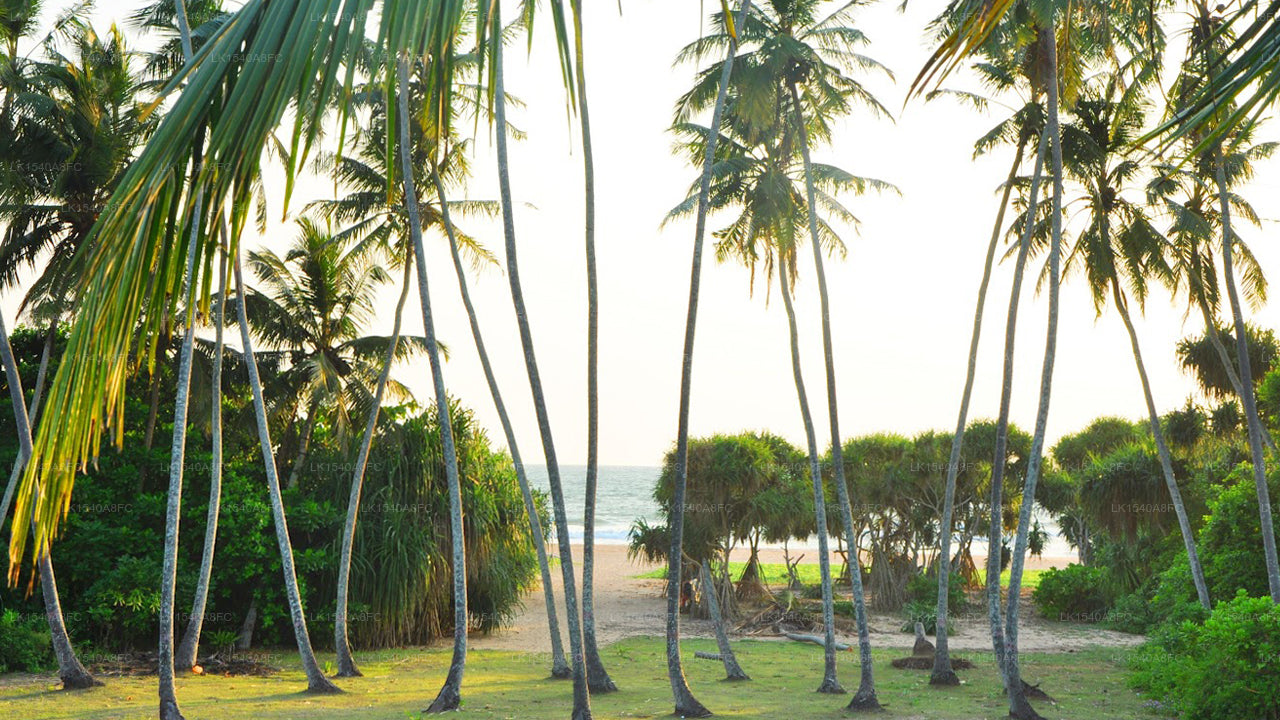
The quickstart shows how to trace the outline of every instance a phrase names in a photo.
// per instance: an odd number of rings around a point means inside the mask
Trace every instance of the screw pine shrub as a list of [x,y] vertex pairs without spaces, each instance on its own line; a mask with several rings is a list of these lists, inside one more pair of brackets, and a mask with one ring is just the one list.
[[54,660],[48,627],[42,615],[23,615],[11,609],[0,612],[0,673],[17,672],[33,672],[47,670],[57,667]]

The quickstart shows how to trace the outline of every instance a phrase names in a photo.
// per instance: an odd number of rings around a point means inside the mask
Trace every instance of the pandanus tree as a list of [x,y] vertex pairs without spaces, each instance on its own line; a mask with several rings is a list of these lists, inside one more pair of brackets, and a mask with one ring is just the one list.
[[1062,131],[1066,170],[1084,193],[1067,207],[1079,206],[1085,225],[1066,256],[1065,273],[1080,273],[1086,281],[1099,316],[1110,300],[1124,324],[1135,361],[1148,414],[1149,426],[1159,457],[1163,477],[1178,523],[1200,604],[1209,611],[1211,604],[1191,525],[1175,475],[1172,456],[1167,445],[1129,307],[1131,299],[1142,309],[1152,281],[1171,287],[1177,282],[1168,261],[1168,243],[1147,214],[1145,201],[1129,197],[1142,168],[1130,151],[1142,128],[1144,113],[1140,96],[1122,91],[1117,78],[1111,78],[1097,93],[1083,96],[1072,109],[1073,120]]

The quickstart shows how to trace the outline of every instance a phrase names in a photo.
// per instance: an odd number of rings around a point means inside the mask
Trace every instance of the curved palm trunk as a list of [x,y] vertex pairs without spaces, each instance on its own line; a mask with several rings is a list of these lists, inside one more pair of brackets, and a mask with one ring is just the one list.
[[221,385],[226,291],[227,259],[224,253],[220,268],[220,289],[216,300],[215,319],[215,356],[211,379],[212,403],[211,417],[212,439],[212,452],[210,474],[210,491],[206,522],[206,529],[201,562],[191,617],[175,658],[175,666],[183,671],[192,670],[196,665],[211,576],[220,507],[222,464],[222,429],[221,406],[222,396]]
[[[50,548],[35,548],[36,563],[41,579],[42,593],[54,651],[64,689],[81,689],[101,684],[79,662],[66,630],[58,596],[56,583],[51,560]],[[25,403],[25,396],[17,366],[9,341],[9,334],[2,317],[0,317],[0,357],[8,382],[18,432],[20,451],[16,472],[20,475],[33,452],[30,421]],[[38,397],[33,399],[33,411],[37,409]]]
[[1024,485],[1019,522],[1011,564],[1006,616],[1006,682],[1011,717],[1028,720],[1040,717],[1027,701],[1019,671],[1018,658],[1018,628],[1017,624],[1022,577],[1037,484],[1042,462],[1055,361],[1059,307],[1060,261],[1062,237],[1062,223],[1063,165],[1058,112],[1057,61],[1056,36],[1051,28],[1041,31],[1041,42],[1047,47],[1050,73],[1047,98],[1048,112],[1047,131],[1052,143],[1052,164],[1053,198],[1051,224],[1052,236],[1049,258],[1049,301],[1047,333],[1036,422]]
[[700,573],[700,578],[703,591],[706,595],[710,614],[716,636],[718,649],[726,672],[726,681],[746,681],[751,679],[737,662],[725,630],[724,623],[709,567],[709,561],[705,559],[701,562]]
[[1005,642],[1000,603],[1000,583],[1003,530],[1003,491],[1004,473],[1007,460],[1007,446],[1017,320],[1021,290],[1032,231],[1037,217],[1042,172],[1050,136],[1045,132],[1041,136],[1031,181],[1027,213],[1015,266],[1006,321],[1001,393],[989,494],[990,525],[988,534],[986,590],[989,623],[996,663],[1002,678],[1006,678],[1005,661]]
[[425,338],[432,377],[450,501],[454,616],[454,642],[451,663],[445,682],[426,712],[438,713],[457,709],[461,703],[461,684],[466,664],[468,619],[466,587],[466,561],[460,480],[450,414],[432,313],[418,199],[411,155],[412,144],[409,128],[409,69],[407,56],[402,54],[398,61],[399,150],[404,201],[409,221],[410,233],[415,259]]
[[833,592],[831,577],[825,501],[815,432],[800,364],[797,323],[790,290],[788,276],[789,271],[784,260],[780,265],[779,272],[781,291],[788,322],[793,375],[808,448],[810,472],[814,490],[815,513],[821,581],[824,633],[824,678],[817,692],[837,694],[846,692],[837,680],[834,623]]
[[587,350],[588,419],[587,428],[587,462],[585,486],[582,597],[582,616],[585,658],[589,690],[593,693],[610,693],[618,689],[602,663],[596,639],[593,590],[595,509],[598,477],[598,435],[599,413],[598,372],[598,288],[595,247],[595,188],[593,156],[584,64],[582,0],[572,0],[576,54],[575,62],[584,167],[585,243],[588,307]]
[[1178,521],[1199,601],[1206,611],[1212,609],[1203,571],[1196,548],[1194,537],[1175,476],[1169,449],[1166,442],[1154,402],[1137,335],[1123,294],[1117,279],[1113,276],[1111,283],[1113,297],[1127,331],[1140,378],[1149,417],[1149,423],[1157,448],[1165,481]]
[[301,439],[299,453],[293,464],[288,477],[286,487],[293,489],[297,487],[301,473],[309,455],[311,443],[318,417],[318,405],[314,400],[308,408]]
[[1280,560],[1278,560],[1263,449],[1261,422],[1257,411],[1251,364],[1248,352],[1246,328],[1234,276],[1233,258],[1235,237],[1231,228],[1230,208],[1220,147],[1215,169],[1223,231],[1223,275],[1230,303],[1235,331],[1240,376],[1243,391],[1242,398],[1247,419],[1249,443],[1260,516],[1260,525],[1270,594],[1273,602],[1280,603]]
[[809,228],[819,290],[832,458],[835,482],[848,551],[848,565],[859,640],[860,662],[860,686],[848,706],[849,710],[879,710],[881,706],[876,695],[859,555],[850,499],[844,472],[843,450],[838,418],[838,406],[828,292],[823,258],[819,239],[815,188],[804,117],[797,86],[793,80],[789,85],[797,127],[796,134],[804,165]]
[[330,694],[343,692],[325,677],[316,660],[309,637],[304,610],[302,605],[275,460],[273,452],[261,382],[254,356],[244,300],[245,291],[238,249],[233,261],[236,292],[239,300],[236,304],[244,361],[248,370],[260,444],[267,480],[269,498],[282,565],[286,594],[289,604],[292,624],[303,668],[308,680],[308,693]]
[[529,523],[541,573],[552,651],[552,677],[563,680],[572,676],[572,671],[564,656],[542,523],[530,487],[511,423],[492,367],[478,322],[478,317],[470,297],[466,275],[454,228],[451,222],[443,186],[437,172],[433,171],[433,183],[436,189],[444,226],[450,242],[451,253],[464,306],[466,310],[477,352],[511,455]]
[[[159,620],[158,674],[159,678],[159,716],[161,720],[179,720],[183,717],[177,702],[175,686],[174,627],[175,587],[181,503],[194,331],[194,278],[200,227],[202,221],[204,197],[200,192],[194,202],[182,289],[186,305],[175,400],[170,458],[169,483],[166,512]],[[184,0],[176,0],[175,7],[185,61],[190,64],[194,54]],[[158,376],[153,374],[152,415],[148,422],[146,446],[151,448],[151,435],[154,428],[158,381]],[[192,172],[193,185],[201,161],[204,129],[198,132]]]
[[348,634],[348,609],[349,603],[350,569],[363,482],[380,411],[401,331],[403,312],[410,289],[413,267],[412,257],[404,260],[405,265],[401,291],[395,311],[392,335],[377,384],[354,470],[343,534],[338,581],[338,594],[335,615],[335,645],[338,667],[337,677],[357,677],[362,675],[355,663],[351,652]]
[[[29,424],[37,422],[43,392],[47,377],[47,370],[56,334],[56,320],[49,328],[42,354],[33,397],[28,415]],[[25,467],[25,461],[20,455],[15,460],[3,498],[0,502],[0,527],[3,527],[18,482],[21,478]]]
[[[688,718],[706,717],[713,714],[693,696],[683,672],[679,643],[679,607],[682,572],[684,505],[687,485],[688,463],[689,417],[693,356],[709,193],[721,123],[738,46],[737,37],[732,36],[722,72],[708,136],[700,184],[691,270],[690,288],[683,349],[673,496],[672,507],[679,509],[670,518],[671,546],[668,556],[667,590],[666,649],[669,681],[671,685],[676,715]],[[751,0],[742,0],[737,26],[741,27],[750,10]]]
[[929,683],[935,686],[952,686],[961,684],[952,667],[949,655],[948,626],[949,609],[948,605],[951,564],[950,548],[954,526],[953,520],[956,486],[972,391],[975,380],[977,359],[986,298],[994,263],[994,258],[1017,171],[1021,164],[1028,137],[1021,137],[1017,146],[1014,161],[1005,182],[997,215],[987,250],[975,308],[965,379],[956,427],[952,440],[945,483],[944,502],[940,524],[940,539],[938,561],[938,595],[936,609],[936,621],[934,665]]
[[[513,207],[510,187],[504,90],[503,49],[499,41],[494,50],[494,69],[495,83],[494,98],[500,196],[509,284],[547,468],[563,580],[573,679],[573,701],[572,720],[586,720],[592,717],[582,645],[582,630],[567,518],[560,477],[545,399],[536,360],[531,332],[519,277]],[[499,22],[499,6],[494,4],[495,22]]]

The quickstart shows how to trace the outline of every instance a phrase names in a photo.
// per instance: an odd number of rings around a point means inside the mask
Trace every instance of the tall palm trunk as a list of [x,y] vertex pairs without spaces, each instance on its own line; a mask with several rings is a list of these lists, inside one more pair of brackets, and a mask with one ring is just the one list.
[[1048,132],[1042,132],[1030,185],[1028,205],[1015,266],[1006,321],[1001,393],[989,494],[990,525],[988,535],[986,589],[988,616],[995,660],[1003,680],[1006,676],[1005,667],[1005,646],[1000,601],[1001,558],[1003,541],[1003,492],[1004,473],[1007,460],[1007,446],[1017,320],[1022,285],[1031,238],[1037,216],[1042,172],[1049,141]]
[[779,265],[781,293],[787,315],[793,375],[801,415],[805,430],[809,459],[809,466],[813,487],[821,583],[823,624],[824,628],[824,678],[817,692],[836,694],[845,693],[837,678],[836,666],[833,597],[826,516],[826,507],[815,431],[800,364],[797,323],[788,280],[789,271],[785,258]]
[[[195,291],[194,273],[197,259],[200,227],[202,222],[204,198],[202,192],[195,197],[182,286],[185,315],[177,381],[170,456],[169,488],[167,498],[159,623],[158,673],[159,677],[159,716],[161,720],[179,720],[183,717],[177,702],[174,680],[175,669],[174,646],[174,617],[178,543],[192,358],[194,337]],[[185,62],[189,64],[194,56],[190,29],[184,0],[175,0],[175,8]],[[198,132],[193,155],[192,182],[193,187],[202,161],[203,126]],[[151,448],[151,435],[154,428],[156,402],[159,377],[153,372],[152,414],[148,422],[146,448]],[[164,337],[166,342],[169,334],[167,328]],[[146,475],[140,475],[140,484]]]
[[433,383],[450,502],[454,617],[454,642],[451,663],[445,682],[426,712],[435,713],[455,710],[461,705],[461,684],[466,664],[468,619],[466,585],[466,561],[463,513],[458,466],[447,395],[434,324],[429,288],[418,198],[412,158],[409,103],[410,81],[407,55],[402,54],[398,61],[399,150],[401,167],[402,194],[409,221],[427,350]]
[[444,226],[450,242],[450,248],[463,303],[467,313],[474,342],[511,456],[522,495],[540,568],[552,650],[552,678],[563,679],[571,677],[572,671],[564,655],[542,522],[533,497],[511,423],[484,342],[478,321],[478,317],[470,297],[465,269],[459,250],[455,229],[451,222],[446,196],[438,172],[433,172],[433,183],[436,189]]
[[237,299],[236,306],[244,360],[248,372],[256,418],[258,434],[267,481],[269,498],[281,560],[287,598],[289,605],[292,624],[304,671],[308,680],[308,693],[329,694],[343,692],[325,677],[316,660],[309,637],[304,610],[301,599],[281,493],[278,473],[273,452],[261,382],[253,351],[245,304],[245,289],[238,248],[233,261]]
[[[28,415],[29,424],[37,422],[44,388],[46,381],[49,362],[56,336],[57,320],[50,325],[42,353],[33,397]],[[0,506],[0,528],[4,525],[14,492],[25,468],[25,461],[20,454],[15,460]]]
[[1028,720],[1040,717],[1027,701],[1019,671],[1018,658],[1018,628],[1017,624],[1022,578],[1037,484],[1042,462],[1056,353],[1059,306],[1060,264],[1062,237],[1062,222],[1063,166],[1058,107],[1059,103],[1056,34],[1051,27],[1040,31],[1040,41],[1046,46],[1050,76],[1047,85],[1048,124],[1047,130],[1052,143],[1052,177],[1053,185],[1051,225],[1052,233],[1049,261],[1049,300],[1047,333],[1036,422],[1024,485],[1015,545],[1011,563],[1006,615],[1006,682],[1011,717]]
[[948,603],[951,566],[951,546],[956,486],[976,369],[986,297],[993,269],[995,255],[1017,172],[1021,164],[1028,137],[1022,136],[1017,146],[1014,161],[1006,179],[985,259],[983,273],[978,292],[968,355],[966,375],[955,431],[953,435],[945,483],[944,502],[940,526],[938,565],[938,593],[936,611],[935,656],[929,685],[937,686],[960,685],[959,679],[952,668],[949,653],[948,628],[949,607]]
[[859,640],[860,662],[860,686],[848,706],[849,710],[879,710],[881,706],[876,695],[858,546],[850,499],[844,471],[843,450],[838,418],[838,405],[829,304],[829,297],[818,229],[816,194],[804,115],[796,82],[792,81],[789,86],[797,128],[796,133],[805,171],[808,224],[817,277],[820,301],[831,447],[834,477],[848,551],[848,565]]
[[[555,521],[565,600],[573,678],[573,701],[572,720],[586,720],[592,717],[583,654],[583,639],[566,510],[547,408],[536,360],[531,332],[519,277],[512,196],[510,187],[502,43],[500,39],[494,46],[494,119],[496,126],[498,172],[508,278],[545,459]],[[501,27],[499,2],[493,5],[495,26]]]
[[[726,58],[722,70],[708,135],[700,184],[691,267],[691,278],[683,348],[674,481],[672,507],[677,509],[670,518],[671,547],[668,556],[667,589],[666,648],[669,681],[672,689],[676,715],[688,718],[708,717],[712,713],[694,697],[684,676],[679,645],[679,606],[682,575],[684,504],[687,485],[688,463],[689,421],[693,356],[709,193],[722,119],[738,45],[736,33],[731,36]],[[751,0],[742,0],[736,27],[741,27],[750,10]]]
[[[1113,277],[1111,283],[1113,297],[1127,331],[1140,378],[1149,417],[1149,423],[1157,448],[1165,481],[1178,521],[1199,601],[1206,611],[1212,609],[1203,571],[1196,548],[1194,536],[1176,480],[1170,454],[1154,402],[1137,335],[1128,308],[1127,303],[1117,278]],[[1104,244],[1109,239],[1103,238]]]
[[1223,275],[1231,308],[1235,332],[1239,367],[1239,376],[1242,382],[1242,396],[1247,422],[1250,451],[1260,516],[1260,526],[1270,594],[1274,602],[1280,603],[1280,560],[1278,560],[1263,450],[1261,422],[1257,411],[1251,364],[1248,352],[1247,333],[1235,280],[1233,259],[1235,238],[1231,225],[1229,200],[1222,154],[1220,146],[1217,153],[1215,170],[1223,233]]
[[595,246],[595,185],[593,156],[584,64],[582,0],[573,0],[576,77],[584,168],[585,246],[588,305],[587,350],[588,419],[587,428],[587,463],[585,485],[582,597],[582,616],[586,667],[589,690],[593,693],[615,692],[618,688],[603,665],[597,644],[593,594],[595,509],[598,478],[598,435],[599,413],[598,372],[598,289]]
[[215,353],[211,382],[211,420],[212,442],[209,501],[206,518],[206,528],[200,568],[191,616],[175,658],[175,665],[183,671],[190,670],[196,665],[199,645],[209,590],[220,508],[222,467],[222,428],[221,407],[222,397],[221,384],[224,343],[224,332],[227,268],[227,258],[224,252],[220,265],[219,288],[214,316],[215,332]]
[[401,331],[403,313],[411,285],[413,260],[407,256],[404,260],[404,275],[395,313],[391,338],[372,400],[372,404],[355,465],[344,527],[338,578],[338,593],[335,614],[335,645],[338,667],[337,677],[357,677],[362,675],[355,663],[351,652],[348,634],[348,615],[350,576],[350,569],[363,482],[380,411]]
[[726,681],[746,681],[751,679],[740,666],[733,651],[726,633],[720,608],[710,570],[710,563],[709,559],[703,559],[700,568],[700,577],[701,585],[706,596],[708,607],[716,637],[719,653],[726,672]]
[[299,452],[290,470],[286,486],[291,489],[296,488],[300,478],[301,472],[307,461],[314,432],[318,419],[318,404],[314,399],[308,407],[300,443]]
[[[58,596],[56,583],[51,560],[51,549],[37,547],[35,551],[37,568],[41,578],[41,585],[47,621],[49,625],[53,647],[64,689],[79,689],[100,685],[78,660],[66,630]],[[8,382],[18,432],[20,448],[17,471],[20,475],[33,453],[31,427],[20,377],[9,341],[9,334],[2,317],[0,317],[0,357]],[[35,397],[33,401],[33,412],[39,399]]]

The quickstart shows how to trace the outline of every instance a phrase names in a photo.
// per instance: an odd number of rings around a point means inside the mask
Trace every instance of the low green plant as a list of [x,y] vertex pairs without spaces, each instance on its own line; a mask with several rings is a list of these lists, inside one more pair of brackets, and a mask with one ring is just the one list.
[[1064,569],[1049,569],[1041,576],[1039,584],[1032,593],[1032,600],[1043,615],[1051,620],[1096,623],[1105,620],[1112,601],[1106,588],[1107,574],[1103,568],[1070,564]]
[[43,616],[25,616],[9,608],[0,615],[0,673],[15,672],[36,672],[51,669],[55,666],[49,632]]
[[1249,597],[1242,592],[1232,600],[1219,604],[1203,623],[1188,620],[1175,627],[1168,627],[1133,655],[1131,666],[1135,672],[1131,682],[1136,688],[1149,692],[1162,701],[1171,704],[1184,720],[1280,720],[1280,648],[1280,608],[1268,598]]

